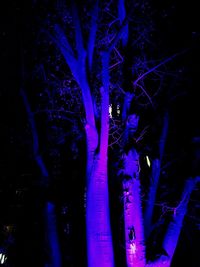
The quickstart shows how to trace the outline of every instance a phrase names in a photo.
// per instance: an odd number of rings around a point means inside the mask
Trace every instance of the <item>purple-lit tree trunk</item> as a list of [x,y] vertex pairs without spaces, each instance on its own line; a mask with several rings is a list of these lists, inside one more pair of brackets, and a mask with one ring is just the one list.
[[[127,152],[123,154],[123,168],[121,171],[123,179],[122,181],[123,187],[124,220],[125,234],[126,261],[128,267],[132,267],[137,266],[142,267],[146,266],[157,267],[165,266],[166,267],[170,267],[175,250],[177,246],[183,223],[184,218],[186,214],[190,196],[196,185],[196,183],[200,181],[200,177],[192,178],[186,180],[180,202],[177,207],[173,208],[173,217],[165,233],[162,246],[166,254],[160,256],[159,258],[152,262],[147,262],[145,255],[146,246],[145,245],[146,241],[154,227],[152,221],[154,206],[156,202],[156,197],[160,175],[161,165],[161,160],[163,156],[168,130],[168,114],[166,113],[164,117],[163,128],[161,134],[159,145],[160,158],[153,160],[152,167],[151,180],[145,213],[142,212],[142,200],[140,192],[140,176],[139,155],[136,149],[133,147]],[[137,129],[138,120],[137,115],[132,114],[132,125],[131,123],[132,129]],[[129,131],[128,126],[130,127],[130,123],[126,126],[126,131]]]
[[[108,183],[107,163],[108,141],[109,119],[109,74],[108,70],[109,64],[109,53],[103,53],[102,58],[102,83],[103,85],[101,89],[101,128],[99,133],[97,130],[95,120],[95,116],[90,86],[88,81],[87,74],[87,63],[91,69],[94,46],[94,42],[96,33],[96,23],[94,18],[97,12],[97,6],[95,6],[92,16],[92,21],[87,49],[84,48],[82,36],[82,32],[76,7],[72,3],[73,16],[75,32],[77,57],[75,56],[66,36],[59,26],[55,26],[55,41],[60,49],[77,82],[81,88],[86,117],[85,130],[86,134],[87,154],[86,181],[87,179],[86,192],[86,223],[87,249],[88,267],[114,267],[114,261],[111,230],[110,225]],[[99,145],[99,151],[96,150]]]
[[[159,151],[160,159],[153,159],[152,166],[151,180],[150,184],[146,207],[144,214],[142,212],[142,201],[140,193],[139,156],[137,151],[133,146],[128,152],[123,154],[123,162],[122,177],[124,177],[122,182],[123,186],[124,216],[126,251],[126,259],[128,267],[140,266],[162,267],[160,266],[170,267],[175,250],[177,246],[183,223],[184,218],[187,212],[187,208],[190,198],[190,196],[195,187],[196,183],[199,182],[199,177],[186,180],[181,199],[179,205],[174,209],[172,221],[169,224],[163,240],[163,244],[162,246],[166,254],[167,255],[161,255],[158,259],[153,262],[146,262],[145,251],[146,250],[145,243],[153,228],[152,220],[154,208],[161,170],[161,160],[164,153],[164,149],[167,137],[168,127],[169,122],[168,113],[166,113],[163,120],[163,127],[160,138],[159,145]],[[130,131],[130,127],[134,132],[137,128],[138,120],[137,115],[133,114],[129,116],[129,119],[126,128],[126,132]],[[125,106],[126,111],[124,114],[128,111],[128,107]],[[127,139],[128,134],[126,134]]]
[[142,208],[140,190],[139,167],[139,156],[136,150],[133,147],[128,153],[124,155],[123,186],[124,213],[125,238],[126,246],[126,258],[128,267],[135,266],[145,266],[145,255],[144,232],[143,227]]
[[[173,257],[182,226],[182,222],[187,210],[188,198],[183,208],[182,204],[182,211],[178,216],[177,214],[176,222],[170,224],[164,240],[163,247],[169,256],[170,257],[161,256],[158,261],[147,263],[145,255],[146,248],[145,244],[153,228],[152,221],[155,202],[156,204],[156,197],[161,171],[161,167],[168,130],[168,113],[166,113],[164,117],[162,130],[159,142],[159,158],[154,159],[152,163],[152,173],[151,173],[149,190],[144,215],[142,208],[142,200],[140,192],[140,177],[139,156],[135,147],[133,145],[128,151],[123,154],[122,185],[123,189],[123,197],[125,237],[126,259],[126,263],[128,267],[132,267],[139,266],[137,267],[152,266],[156,267],[165,266],[170,267],[172,257]],[[122,118],[125,125],[125,143],[130,141],[137,129],[138,123],[138,119],[136,114],[130,114],[130,104],[134,97],[134,94],[126,93],[124,100]],[[147,96],[151,103],[151,99],[146,92],[143,86],[143,81],[146,76],[153,72],[162,65],[166,63],[176,56],[176,55],[167,59],[150,69],[149,69],[137,78],[133,84],[136,88],[140,88]],[[119,1],[119,15],[120,21],[126,16],[125,1]],[[122,43],[125,50],[126,48],[128,36],[126,35]]]
[[[100,147],[99,152],[94,157],[91,162],[87,161],[87,168],[92,168],[89,175],[87,185],[87,194],[86,217],[87,237],[88,267],[99,266],[107,266],[109,267],[114,266],[114,260],[113,251],[111,230],[110,225],[108,183],[107,159],[108,147],[108,142],[109,120],[108,114],[109,106],[109,77],[108,72],[109,54],[105,53],[102,59],[102,73],[103,87],[99,90],[101,90],[101,120],[100,143]],[[86,142],[90,142],[91,139]]]
[[[141,267],[145,266],[146,262],[145,253],[145,246],[144,227],[142,209],[142,203],[140,191],[141,186],[139,172],[140,172],[139,157],[138,151],[132,146],[128,152],[123,153],[123,165],[122,176],[123,198],[124,220],[125,245],[126,251],[126,261],[127,267],[132,267],[136,266]],[[124,143],[130,142],[130,136],[132,136],[137,129],[138,125],[139,117],[137,114],[131,114],[130,109],[131,103],[134,98],[134,94],[127,92],[124,98],[124,103],[123,108],[122,117],[125,127]],[[118,4],[119,17],[121,23],[125,19],[126,15],[125,0],[120,0]],[[127,25],[125,33],[122,39],[122,45],[125,50],[128,42],[128,27]]]
[[[61,267],[61,254],[58,234],[57,229],[56,215],[55,210],[55,206],[54,204],[49,202],[50,201],[46,201],[44,206],[45,224],[47,244],[48,249],[50,253],[49,254],[49,263],[44,266],[47,267]],[[20,91],[26,111],[32,135],[33,151],[33,155],[36,163],[41,173],[43,181],[41,181],[43,185],[47,187],[49,183],[49,174],[46,166],[42,157],[39,152],[39,142],[38,133],[34,116],[34,114],[31,109],[26,93],[24,89],[21,89]]]

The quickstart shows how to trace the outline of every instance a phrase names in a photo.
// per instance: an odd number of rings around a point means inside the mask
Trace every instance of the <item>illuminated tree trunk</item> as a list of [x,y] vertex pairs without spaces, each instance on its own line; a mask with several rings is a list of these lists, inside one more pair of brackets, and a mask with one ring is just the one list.
[[[88,267],[114,267],[114,259],[113,252],[112,237],[110,223],[109,195],[108,190],[108,178],[107,161],[108,143],[109,121],[109,76],[108,72],[109,54],[105,53],[102,57],[102,74],[103,86],[100,90],[101,94],[101,118],[100,143],[99,153],[94,157],[93,162],[88,162],[88,170],[92,165],[92,169],[90,169],[90,175],[87,179],[87,196],[86,217],[87,239],[88,263]],[[91,140],[91,135],[87,143],[88,145]]]
[[[101,93],[102,98],[101,115],[101,129],[99,134],[95,124],[95,116],[90,87],[87,76],[87,59],[89,66],[91,69],[94,46],[94,42],[96,31],[95,19],[92,19],[92,22],[87,52],[84,48],[81,28],[79,18],[75,4],[72,2],[73,17],[75,29],[76,48],[78,56],[75,56],[66,36],[62,30],[57,24],[55,27],[55,38],[54,40],[60,49],[72,73],[81,89],[86,118],[85,132],[86,132],[87,157],[86,176],[87,185],[86,186],[86,224],[87,246],[87,251],[88,267],[113,267],[114,263],[112,239],[110,224],[108,186],[107,161],[108,139],[108,131],[109,127],[108,123],[109,99],[109,83],[108,68],[109,54],[105,54],[103,58],[102,69],[104,69],[102,78],[103,82],[103,87]],[[96,152],[99,143],[99,153]],[[94,11],[95,13],[97,8],[95,5]]]
[[145,266],[145,252],[144,235],[143,224],[142,211],[140,190],[139,169],[139,156],[136,150],[133,147],[128,153],[124,155],[123,188],[124,210],[124,222],[125,232],[126,252],[126,256],[127,266],[130,267],[136,266],[141,267]]
[[[103,157],[102,153],[95,154],[95,150],[98,143],[98,137],[96,128],[86,126],[87,146],[87,168],[86,178],[87,182],[86,201],[86,227],[87,243],[88,267],[99,267],[103,266],[108,267],[113,267],[114,265],[113,253],[112,238],[110,226],[109,202],[108,189],[107,161],[107,156]],[[105,147],[104,150],[107,155],[107,147]],[[106,138],[106,135],[103,137]]]
[[93,168],[87,187],[87,197],[86,216],[87,238],[88,267],[102,267],[100,266],[110,267],[114,266],[113,254],[112,243],[112,238],[110,226],[109,204],[108,189],[107,164],[107,160],[103,159],[98,155],[93,164]]

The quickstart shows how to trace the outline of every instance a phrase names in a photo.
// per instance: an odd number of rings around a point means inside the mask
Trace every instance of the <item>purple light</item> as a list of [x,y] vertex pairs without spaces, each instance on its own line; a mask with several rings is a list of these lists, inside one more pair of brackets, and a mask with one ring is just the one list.
[[124,170],[123,170],[125,177],[123,180],[124,204],[124,223],[125,231],[126,253],[126,259],[128,267],[132,267],[136,266],[141,267],[145,266],[145,255],[144,236],[143,223],[141,203],[140,194],[139,167],[139,156],[136,150],[133,149],[128,152],[129,153],[124,155]]
[[104,161],[97,159],[94,165],[94,169],[91,176],[90,182],[87,188],[86,222],[87,228],[87,241],[88,263],[88,267],[113,267],[114,265],[113,249],[112,242],[112,238],[110,226],[109,204],[108,197],[107,174],[107,167]]

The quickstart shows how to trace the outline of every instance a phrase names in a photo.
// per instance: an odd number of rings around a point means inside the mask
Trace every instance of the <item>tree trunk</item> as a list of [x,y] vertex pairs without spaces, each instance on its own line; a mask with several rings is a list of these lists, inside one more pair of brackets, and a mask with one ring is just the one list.
[[163,125],[159,142],[159,157],[158,159],[154,159],[152,163],[152,170],[150,180],[150,186],[144,215],[145,229],[145,238],[147,239],[149,236],[151,232],[152,228],[152,221],[154,209],[155,202],[156,200],[156,196],[160,178],[161,166],[161,164],[164,153],[165,146],[167,138],[169,123],[169,117],[168,112],[165,112],[163,120]]
[[154,159],[152,163],[152,170],[150,186],[147,200],[144,217],[145,233],[145,238],[147,239],[149,236],[151,232],[152,228],[152,220],[154,208],[155,203],[156,199],[157,190],[160,176],[160,160],[158,159]]
[[140,190],[139,169],[139,157],[137,152],[135,149],[131,149],[128,154],[124,156],[124,177],[123,181],[124,213],[125,240],[126,244],[126,259],[128,267],[145,267],[145,252],[144,235],[143,224],[142,211]]
[[[97,157],[93,163],[93,167],[87,188],[87,197],[86,216],[87,238],[88,267],[113,267],[114,265],[113,249],[112,244],[112,238],[110,226],[109,201],[108,188],[107,165],[107,161],[101,158]],[[88,162],[89,166],[92,163]]]
[[187,211],[187,207],[190,199],[190,196],[195,186],[195,179],[190,179],[186,180],[180,203],[179,203],[178,207],[174,208],[174,212],[172,221],[169,224],[163,243],[163,247],[167,253],[168,254],[170,263],[171,263],[174,253],[178,243],[178,241],[183,224],[183,221]]

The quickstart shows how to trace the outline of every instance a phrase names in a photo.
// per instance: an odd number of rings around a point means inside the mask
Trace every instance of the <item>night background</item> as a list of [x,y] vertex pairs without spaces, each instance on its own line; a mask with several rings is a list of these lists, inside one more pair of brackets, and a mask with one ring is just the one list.
[[[86,228],[85,216],[86,212],[86,140],[84,132],[85,114],[80,91],[63,58],[55,48],[51,36],[53,22],[63,24],[65,18],[71,31],[70,17],[62,18],[62,8],[54,8],[65,2],[68,8],[70,1],[50,1],[45,0],[13,1],[4,1],[1,11],[0,35],[1,45],[1,85],[0,94],[1,98],[0,183],[0,265],[11,267],[25,266],[30,267],[87,267]],[[159,64],[159,60],[178,54],[158,70],[156,78],[152,75],[143,86],[150,91],[147,97],[143,91],[135,91],[136,98],[131,105],[132,112],[140,115],[139,125],[132,142],[124,146],[114,142],[119,137],[112,134],[108,151],[109,159],[108,163],[111,225],[115,263],[116,267],[127,267],[125,253],[122,190],[119,169],[121,163],[119,159],[122,149],[126,152],[132,145],[136,147],[140,155],[141,181],[143,185],[141,191],[143,203],[146,203],[151,169],[147,161],[146,154],[151,161],[159,156],[159,139],[162,131],[163,117],[167,110],[169,117],[169,126],[161,170],[161,181],[158,189],[153,220],[159,222],[148,239],[146,253],[148,262],[166,254],[162,247],[162,239],[175,209],[178,204],[187,178],[200,176],[199,78],[200,74],[200,40],[199,11],[195,0],[187,2],[177,1],[140,1],[148,6],[152,14],[151,18],[156,29],[151,36],[152,48],[143,49],[147,59],[155,58],[155,65]],[[191,194],[175,253],[170,267],[185,266],[200,267],[200,191],[199,182]],[[127,45],[122,54],[127,63],[123,69],[114,69],[111,75],[112,89],[110,96],[113,108],[112,118],[121,121],[117,105],[122,106],[121,93],[116,89],[119,84],[112,84],[116,79],[123,76],[122,86],[131,86],[133,80],[137,80],[137,75],[143,73],[143,65],[138,65],[130,71],[129,65],[134,62],[131,45]],[[49,218],[57,223],[57,232],[62,261],[60,265],[51,259],[52,254],[48,244],[48,216],[44,211],[46,201],[54,204],[56,217]],[[104,47],[103,31],[110,22],[104,18],[102,11],[101,26],[97,33],[99,45],[97,49],[97,59]],[[78,6],[83,11],[81,18],[84,30],[87,35],[87,9],[94,2],[84,0]],[[89,79],[98,87],[100,83],[98,77],[101,70],[97,62],[93,65],[94,71]],[[118,0],[107,3],[111,11],[116,7]],[[64,87],[71,87],[74,92],[61,93]],[[106,10],[105,0],[100,2],[99,10]],[[99,92],[94,91],[98,111]],[[130,39],[139,31],[133,27]],[[33,126],[30,119],[31,109],[34,113]],[[136,142],[143,130],[146,129],[143,137]],[[133,7],[135,1],[128,1],[128,6]],[[100,128],[99,116],[95,127]],[[140,21],[140,10],[138,12],[136,21]],[[69,40],[73,43],[73,34],[69,35]],[[110,63],[115,65],[115,56]],[[140,46],[134,51],[140,53]],[[34,135],[34,124],[37,130]],[[130,20],[133,25],[135,20]]]

